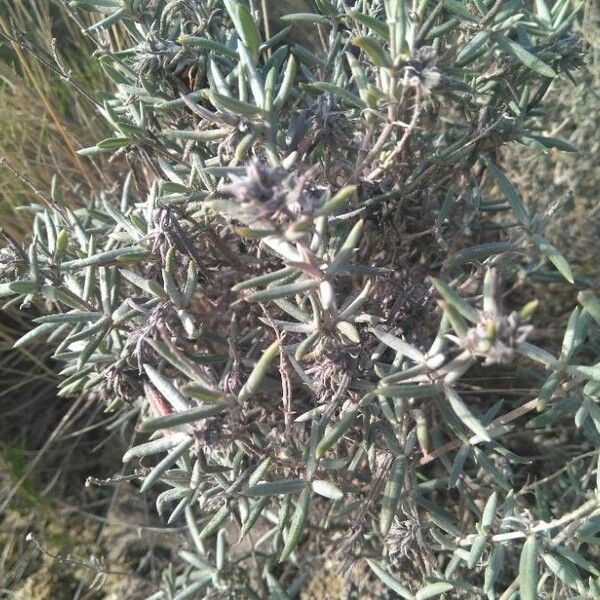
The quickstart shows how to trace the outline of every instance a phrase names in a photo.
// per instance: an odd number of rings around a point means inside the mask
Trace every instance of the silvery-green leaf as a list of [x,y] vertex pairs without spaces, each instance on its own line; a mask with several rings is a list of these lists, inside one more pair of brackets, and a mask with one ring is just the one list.
[[290,596],[275,577],[268,571],[267,571],[265,575],[270,594],[270,598],[274,600],[292,600],[291,596]]
[[264,378],[271,363],[279,353],[280,348],[280,344],[278,340],[276,340],[267,348],[261,357],[257,362],[248,379],[238,394],[238,402],[244,402],[257,392]]
[[596,322],[600,325],[600,299],[591,292],[589,291],[585,291],[578,294],[578,300],[583,306],[588,313],[593,317]]
[[484,573],[484,582],[483,591],[489,597],[493,595],[494,591],[494,586],[502,569],[504,561],[504,547],[501,545],[495,545],[491,552]]
[[492,163],[488,161],[487,166],[490,175],[496,180],[505,196],[512,208],[519,222],[525,227],[529,227],[531,224],[531,218],[516,190],[505,174]]
[[99,253],[85,258],[62,262],[62,267],[65,269],[75,269],[90,266],[97,266],[109,264],[120,259],[129,254],[147,253],[146,249],[139,246],[129,246]]
[[177,39],[177,43],[185,47],[189,47],[203,49],[213,52],[218,55],[233,59],[237,58],[237,55],[235,51],[221,43],[211,39],[192,35],[182,35]]
[[439,597],[440,595],[453,589],[454,587],[452,583],[448,582],[436,582],[423,586],[415,595],[415,600],[427,600],[431,598]]
[[463,317],[472,322],[476,322],[478,318],[476,310],[471,305],[452,290],[450,288],[447,284],[440,280],[432,277],[431,281],[438,292],[446,302],[457,310]]
[[540,236],[535,234],[533,238],[540,251],[545,255],[567,281],[572,284],[574,283],[574,279],[572,270],[568,262],[560,251]]
[[348,409],[340,418],[324,435],[318,444],[316,448],[315,454],[317,458],[322,458],[325,454],[350,428],[353,424],[358,414],[358,408],[355,407],[351,409]]
[[465,8],[464,4],[457,0],[443,0],[443,6],[462,19],[469,22],[476,23],[478,22],[478,19]]
[[380,514],[379,527],[382,535],[387,535],[390,529],[397,512],[401,493],[404,485],[405,467],[405,456],[399,456],[394,459],[388,480],[385,486]]
[[328,481],[322,480],[313,480],[311,484],[313,491],[318,494],[332,500],[338,500],[342,499],[344,495],[342,491],[334,484]]
[[553,548],[555,552],[559,554],[566,559],[579,567],[584,569],[596,577],[600,577],[600,569],[581,554],[563,545],[558,545]]
[[520,555],[519,568],[519,589],[522,600],[538,600],[537,588],[539,579],[539,572],[538,561],[539,547],[535,536],[529,536],[525,542]]
[[177,446],[168,453],[166,457],[161,460],[150,472],[144,479],[143,483],[140,489],[141,493],[145,491],[155,484],[158,479],[164,475],[168,469],[176,463],[190,449],[194,442],[193,437],[186,436]]
[[278,561],[282,562],[289,558],[289,557],[296,547],[304,530],[304,525],[308,516],[312,491],[310,486],[303,489],[297,501],[296,507],[291,521],[287,540]]
[[424,354],[414,347],[413,346],[390,333],[378,328],[374,328],[373,332],[378,339],[397,352],[408,357],[416,363],[422,363],[425,358]]
[[411,593],[409,589],[404,586],[398,581],[379,563],[371,559],[366,559],[369,566],[373,572],[386,586],[388,588],[406,600],[415,600],[415,596]]
[[268,496],[286,494],[296,493],[302,490],[305,486],[307,482],[302,479],[290,479],[288,480],[284,480],[272,481],[264,483],[259,483],[246,488],[246,493],[251,496]]
[[296,283],[274,287],[268,288],[264,290],[250,294],[247,299],[252,302],[262,302],[277,299],[290,297],[307,291],[313,289],[318,286],[318,282],[313,280],[304,280]]
[[175,410],[181,412],[186,411],[190,408],[190,404],[174,385],[153,367],[147,364],[144,364],[144,369],[149,378],[152,383],[171,405]]
[[341,334],[350,341],[356,344],[360,344],[361,340],[359,333],[355,326],[350,323],[346,321],[338,321],[336,324],[336,328],[339,332]]
[[467,567],[470,569],[474,569],[480,560],[485,550],[486,546],[487,539],[485,535],[478,535],[474,540],[472,545],[470,554],[469,558],[467,562]]
[[449,387],[445,387],[444,390],[446,397],[453,410],[461,421],[474,433],[480,437],[483,441],[492,441],[487,431],[480,421],[475,417],[459,395],[455,390]]
[[226,406],[211,404],[213,405],[204,406],[181,412],[175,412],[169,415],[145,420],[140,426],[140,431],[145,432],[151,432],[172,427],[176,427],[185,424],[193,423],[199,420],[213,417],[221,414],[227,410]]
[[348,15],[363,25],[370,29],[385,41],[389,40],[389,31],[388,26],[385,22],[355,10],[352,10]]
[[356,36],[351,39],[351,43],[361,49],[368,57],[373,64],[380,67],[392,67],[392,62],[391,58],[387,53],[378,41],[378,40],[373,37],[365,36]]
[[553,78],[557,76],[557,73],[552,68],[522,46],[513,40],[499,34],[495,39],[500,47],[528,68],[546,77]]
[[585,585],[576,567],[564,558],[556,554],[544,553],[542,557],[546,565],[555,576],[555,577],[574,590],[581,590],[585,589]]
[[199,535],[200,539],[203,540],[211,536],[217,532],[217,531],[229,516],[231,511],[229,507],[226,502],[213,516],[200,532]]
[[492,525],[495,515],[497,504],[497,493],[495,490],[488,499],[484,508],[481,522],[482,530],[485,532],[489,531]]

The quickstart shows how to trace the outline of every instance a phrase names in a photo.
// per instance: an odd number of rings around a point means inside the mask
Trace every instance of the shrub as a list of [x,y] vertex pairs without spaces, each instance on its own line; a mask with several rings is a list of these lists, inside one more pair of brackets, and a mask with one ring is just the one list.
[[[137,407],[139,440],[123,457],[144,492],[156,489],[156,508],[169,524],[184,523],[191,540],[152,598],[297,596],[325,557],[338,556],[342,570],[361,562],[389,590],[402,598],[463,597],[599,597],[597,549],[600,520],[598,453],[600,434],[599,299],[544,234],[556,213],[523,201],[503,171],[501,149],[523,144],[572,150],[565,142],[542,135],[537,120],[555,77],[572,74],[581,64],[582,52],[570,28],[581,5],[568,2],[433,2],[315,0],[314,8],[277,16],[270,1],[140,2],[114,0],[76,0],[79,7],[104,13],[88,31],[99,43],[98,61],[115,85],[98,106],[115,134],[80,152],[89,157],[108,152],[128,163],[122,182],[70,210],[56,187],[40,198],[31,246],[4,254],[5,274],[0,290],[10,305],[37,301],[48,309],[17,345],[46,335],[62,367],[61,395],[93,394],[112,411]],[[541,283],[571,289],[568,320],[545,309]]]

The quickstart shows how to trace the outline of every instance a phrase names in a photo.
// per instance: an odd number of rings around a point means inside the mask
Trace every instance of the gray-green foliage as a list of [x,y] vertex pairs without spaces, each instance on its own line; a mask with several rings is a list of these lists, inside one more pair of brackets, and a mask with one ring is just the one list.
[[[336,551],[344,567],[365,559],[374,577],[402,598],[479,597],[599,597],[598,577],[600,396],[598,337],[600,299],[590,291],[573,292],[568,323],[544,311],[539,283],[585,290],[586,282],[543,235],[552,217],[523,202],[501,166],[500,147],[518,143],[572,150],[535,128],[552,80],[579,67],[582,53],[570,27],[582,4],[568,0],[526,2],[373,0],[369,1],[315,0],[313,11],[268,18],[269,2],[206,1],[76,0],[75,6],[104,14],[88,32],[101,42],[98,59],[115,86],[103,96],[102,113],[115,132],[82,154],[113,153],[129,165],[122,181],[78,209],[69,209],[56,189],[37,206],[34,236],[28,252],[13,245],[2,258],[7,267],[0,292],[13,305],[44,300],[47,312],[18,344],[46,335],[63,367],[61,395],[93,393],[112,410],[129,403],[140,407],[139,442],[123,457],[145,490],[156,489],[156,508],[169,524],[186,523],[191,541],[153,598],[185,598],[220,592],[226,597],[296,597],[323,556]],[[108,32],[116,25],[121,47],[110,52]]]

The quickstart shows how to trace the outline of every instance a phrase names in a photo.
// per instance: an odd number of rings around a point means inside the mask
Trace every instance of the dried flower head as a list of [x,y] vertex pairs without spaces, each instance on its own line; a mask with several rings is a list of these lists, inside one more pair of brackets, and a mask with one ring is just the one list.
[[470,329],[464,338],[456,340],[459,346],[467,350],[473,355],[484,359],[483,364],[487,366],[495,364],[508,364],[514,360],[516,346],[525,340],[534,328],[530,325],[525,325],[520,322],[519,314],[515,311],[506,316],[481,312],[478,323]]

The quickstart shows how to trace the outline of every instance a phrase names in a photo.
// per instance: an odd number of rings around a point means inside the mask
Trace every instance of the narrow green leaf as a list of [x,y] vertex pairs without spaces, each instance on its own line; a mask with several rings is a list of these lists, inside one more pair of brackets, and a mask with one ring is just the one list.
[[548,6],[545,0],[535,0],[536,12],[538,16],[545,24],[550,25],[552,24],[552,15]]
[[492,440],[485,428],[477,418],[472,413],[456,391],[449,387],[445,387],[444,389],[446,397],[450,405],[457,416],[463,423],[466,426],[483,440],[488,442]]
[[254,61],[249,50],[247,49],[245,45],[240,45],[238,49],[245,72],[249,83],[255,103],[261,108],[265,108],[265,85],[258,73],[254,65]]
[[[182,385],[180,389],[181,393],[187,396],[206,402],[212,403],[222,398],[223,398],[223,392],[207,388],[205,384],[203,383],[190,382]],[[225,362],[225,358],[223,356],[223,362]]]
[[456,267],[468,263],[482,261],[490,257],[515,250],[515,246],[509,242],[490,242],[466,248],[451,255],[446,260],[447,266]]
[[476,322],[478,319],[477,311],[471,305],[452,290],[449,287],[446,283],[432,276],[431,281],[435,288],[445,301],[456,309],[463,317],[472,322]]
[[[77,364],[78,369],[82,369],[100,345],[110,330],[110,326],[106,323],[103,330],[91,337],[80,352],[78,357]],[[103,318],[98,323],[103,323]]]
[[337,9],[334,5],[330,0],[313,0],[318,10],[323,14],[331,16],[337,16],[339,13]]
[[486,546],[487,539],[485,535],[478,535],[475,539],[472,545],[467,564],[468,569],[474,569],[478,563],[482,556],[485,550]]
[[281,21],[288,23],[293,23],[297,22],[302,23],[306,23],[319,24],[326,25],[330,23],[330,19],[326,16],[313,13],[293,13],[291,14],[286,14],[281,17]]
[[421,364],[425,358],[424,354],[406,342],[390,333],[378,328],[374,328],[373,332],[378,339],[401,355],[406,356],[416,363]]
[[304,531],[304,525],[308,516],[312,491],[311,487],[305,487],[301,493],[298,499],[296,507],[290,526],[287,539],[279,559],[279,563],[287,560],[298,544]]
[[177,39],[177,43],[187,48],[188,47],[202,49],[213,52],[217,55],[231,59],[236,59],[237,55],[235,51],[225,45],[211,39],[190,35],[182,35]]
[[307,482],[302,479],[290,479],[286,480],[271,481],[269,482],[256,484],[246,488],[245,493],[250,496],[268,496],[297,493],[305,487]]
[[550,261],[567,281],[572,284],[574,283],[573,273],[568,262],[561,252],[539,235],[535,234],[533,238],[536,245],[539,249]]
[[389,29],[387,23],[375,18],[357,11],[350,11],[347,15],[359,23],[369,28],[381,38],[385,41],[389,41]]
[[287,278],[289,276],[297,272],[297,270],[291,267],[285,267],[285,268],[269,273],[257,276],[241,282],[231,287],[231,290],[238,292],[250,288],[254,288]]
[[85,29],[85,32],[89,34],[95,33],[106,29],[114,25],[120,21],[122,17],[126,14],[126,8],[119,8],[119,9]]
[[512,488],[510,483],[504,475],[495,465],[491,459],[483,452],[479,448],[474,446],[473,451],[476,460],[481,467],[497,486],[507,492],[511,492]]
[[259,32],[255,22],[249,10],[244,4],[238,3],[236,7],[237,15],[237,19],[235,23],[238,29],[238,32],[243,43],[254,58],[256,60],[261,42]]
[[162,286],[153,280],[147,279],[136,273],[123,269],[119,269],[119,273],[126,279],[139,288],[151,296],[155,296],[166,301],[168,297]]
[[390,398],[423,398],[437,396],[442,393],[442,387],[438,384],[401,384],[399,385],[384,385],[375,389],[375,394],[384,396]]
[[103,150],[117,149],[126,146],[131,143],[130,138],[126,137],[113,137],[111,138],[107,138],[97,143],[96,147]]
[[69,270],[84,267],[105,265],[113,262],[126,255],[136,253],[142,253],[146,254],[147,250],[139,246],[128,246],[99,253],[85,258],[62,262],[62,267]]
[[344,495],[342,491],[334,484],[328,481],[322,480],[313,480],[311,484],[313,491],[318,494],[332,500],[338,500],[342,499]]
[[558,579],[568,586],[576,590],[584,589],[584,583],[576,567],[564,558],[555,554],[545,553],[542,558],[547,566],[554,575]]
[[521,600],[538,600],[537,588],[539,577],[538,557],[539,551],[538,543],[535,536],[529,536],[525,542],[521,552],[519,564],[519,587]]
[[174,434],[159,438],[159,439],[144,443],[129,449],[123,456],[123,462],[128,462],[133,458],[140,458],[169,450],[180,444],[186,440],[191,439],[189,435],[182,433],[174,433]]
[[240,403],[246,401],[257,392],[264,378],[271,363],[279,353],[280,344],[278,340],[276,340],[266,349],[261,358],[257,362],[248,379],[238,394],[238,400]]
[[422,588],[417,592],[415,596],[415,600],[427,600],[431,598],[437,597],[444,593],[449,591],[454,588],[453,584],[446,582],[436,582],[427,585]]
[[501,545],[497,545],[492,549],[484,574],[484,592],[489,597],[493,597],[494,591],[494,585],[498,578],[504,564],[504,547]]
[[402,58],[406,41],[407,25],[407,13],[405,0],[385,0],[384,4],[386,15],[386,22],[388,26],[389,32],[390,50],[394,64],[398,64],[398,60]]
[[489,32],[487,30],[483,30],[476,33],[472,39],[460,50],[456,58],[456,66],[461,67],[466,65],[470,62],[474,60],[485,44],[488,40],[489,36]]
[[218,109],[224,112],[240,116],[252,118],[257,116],[265,118],[267,114],[262,108],[218,93],[213,91],[204,91],[204,94],[213,105]]
[[292,598],[286,591],[275,577],[268,571],[267,571],[265,575],[270,595],[269,597],[274,600],[292,600]]
[[389,531],[397,512],[401,493],[404,485],[405,467],[405,456],[399,456],[395,458],[391,468],[391,474],[385,486],[380,515],[379,524],[381,534],[385,536]]
[[252,302],[262,302],[277,299],[290,297],[312,289],[318,286],[318,282],[314,280],[305,280],[295,283],[286,285],[273,287],[257,292],[248,295],[248,300]]
[[152,383],[171,405],[176,412],[184,412],[190,409],[190,405],[186,398],[176,389],[174,385],[153,367],[145,363],[143,366],[146,373]]
[[498,493],[495,490],[488,499],[484,508],[481,522],[482,530],[487,533],[491,528],[495,515],[497,504]]
[[199,535],[200,540],[204,540],[212,535],[217,532],[217,531],[229,516],[231,512],[226,502],[213,516],[200,532]]
[[336,329],[346,338],[352,342],[358,344],[361,342],[360,336],[356,327],[352,324],[348,322],[344,321],[338,321],[336,324]]
[[160,477],[164,475],[168,469],[176,463],[191,447],[194,443],[194,439],[187,435],[184,440],[163,458],[150,472],[144,479],[143,483],[140,489],[141,492],[144,492],[154,485]]
[[329,216],[336,213],[338,209],[342,207],[350,197],[354,195],[357,189],[357,185],[350,185],[342,188],[320,208],[315,213],[315,217],[325,216]]
[[406,600],[416,600],[414,595],[391,575],[381,564],[371,559],[366,559],[370,568],[377,577],[390,589]]
[[244,522],[240,531],[239,540],[243,539],[256,523],[258,519],[262,514],[266,507],[270,499],[269,496],[263,496],[253,505],[246,518]]
[[208,405],[182,412],[176,412],[166,416],[145,420],[140,426],[140,431],[145,432],[152,432],[185,424],[193,423],[199,420],[216,416],[226,411],[228,407],[220,405]]
[[280,110],[285,104],[289,97],[295,83],[297,74],[297,62],[295,57],[293,54],[289,56],[281,85],[273,102],[273,106],[276,110]]
[[329,448],[339,440],[350,428],[353,424],[358,414],[358,408],[356,407],[346,411],[341,417],[337,423],[327,431],[317,446],[315,453],[317,458],[322,458]]
[[[598,567],[578,553],[565,546],[557,545],[553,549],[559,554],[577,566],[584,569],[596,577],[600,577],[600,570]],[[600,477],[600,470],[597,475]],[[600,461],[600,454],[599,456],[599,463]]]
[[523,226],[528,227],[531,225],[531,218],[529,214],[517,193],[514,187],[502,171],[492,163],[488,161],[487,164],[488,171],[492,177],[496,180],[509,203],[518,220]]
[[359,48],[364,52],[374,65],[378,66],[391,68],[393,66],[391,58],[375,38],[368,36],[358,36],[351,38],[350,42]]
[[478,23],[478,18],[471,14],[460,1],[456,0],[441,0],[444,7],[461,19],[473,23]]
[[360,241],[364,222],[362,219],[357,221],[348,234],[346,238],[333,259],[327,270],[328,274],[334,274],[344,267],[356,249]]
[[577,298],[579,302],[592,317],[599,326],[600,324],[600,299],[591,292],[589,291],[583,291],[578,294]]
[[14,294],[28,294],[34,292],[38,288],[38,284],[34,281],[20,280],[21,281],[16,281],[5,283],[0,284],[0,297],[8,296]]
[[14,343],[13,347],[18,348],[43,335],[49,334],[57,328],[60,325],[56,323],[44,323],[39,325],[25,334]]
[[528,138],[539,144],[545,148],[555,148],[561,151],[574,153],[578,152],[577,148],[565,141],[560,139],[548,137],[541,136],[528,133],[526,136]]
[[513,40],[499,34],[495,39],[500,47],[526,67],[546,77],[553,78],[557,76],[556,72],[552,68],[522,46]]
[[555,368],[557,364],[557,359],[548,352],[528,342],[523,342],[517,345],[519,353],[537,362],[539,362],[551,368]]

